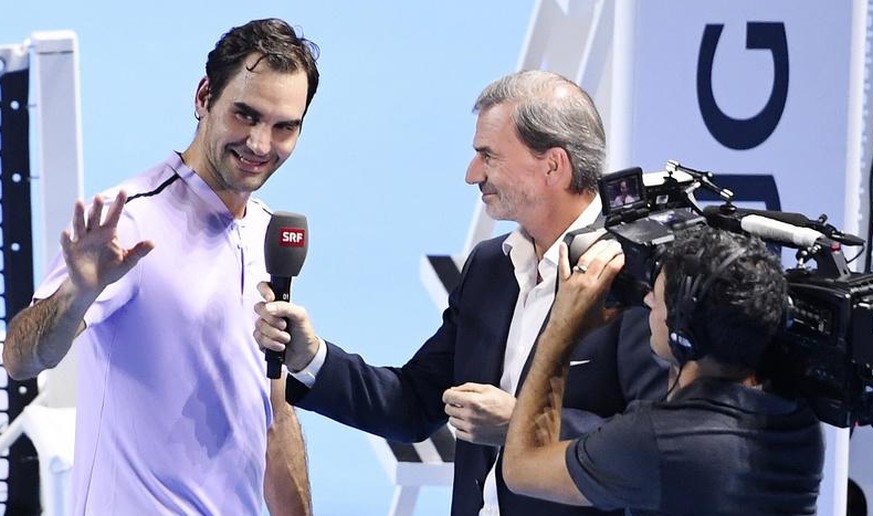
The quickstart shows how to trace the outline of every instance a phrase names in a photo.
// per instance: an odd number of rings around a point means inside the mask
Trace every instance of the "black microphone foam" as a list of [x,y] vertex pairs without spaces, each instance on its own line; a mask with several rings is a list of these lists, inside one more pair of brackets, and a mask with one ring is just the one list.
[[[276,300],[290,301],[290,290],[292,278],[298,275],[304,263],[308,248],[308,225],[306,217],[301,214],[279,211],[272,214],[265,236],[264,251],[266,270],[271,275],[270,285]],[[281,367],[284,362],[284,353],[267,349],[265,353],[267,368],[267,377],[274,379],[281,377]],[[286,321],[287,326],[290,331],[290,322]]]
[[732,207],[729,209],[722,206],[707,206],[703,208],[703,213],[707,221],[710,226],[734,232],[741,232],[741,228],[740,221],[741,217],[736,214],[736,209]]
[[814,222],[802,214],[798,213],[769,210],[764,210],[741,208],[737,208],[735,213],[739,216],[757,215],[789,224],[801,227],[814,227]]

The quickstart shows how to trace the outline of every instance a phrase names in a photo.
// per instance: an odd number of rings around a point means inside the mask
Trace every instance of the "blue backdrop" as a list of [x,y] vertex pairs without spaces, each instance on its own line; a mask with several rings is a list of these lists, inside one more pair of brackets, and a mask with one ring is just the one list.
[[[401,364],[439,324],[439,313],[418,278],[422,255],[460,253],[479,192],[463,182],[475,123],[471,108],[477,94],[489,81],[516,68],[534,1],[404,1],[358,2],[350,0],[315,2],[193,2],[156,0],[140,3],[93,1],[85,5],[57,0],[5,2],[0,14],[0,44],[19,44],[34,31],[70,29],[78,34],[80,47],[85,183],[87,197],[163,159],[170,150],[184,150],[194,134],[193,94],[204,71],[205,56],[221,33],[250,19],[277,16],[297,25],[321,47],[321,83],[295,154],[258,195],[273,208],[308,214],[311,234],[309,256],[295,287],[295,300],[309,309],[316,327],[324,336],[378,364]],[[318,515],[386,514],[393,489],[364,434],[307,412],[301,416],[307,438],[315,510]],[[446,515],[450,497],[449,488],[425,488],[416,514]]]

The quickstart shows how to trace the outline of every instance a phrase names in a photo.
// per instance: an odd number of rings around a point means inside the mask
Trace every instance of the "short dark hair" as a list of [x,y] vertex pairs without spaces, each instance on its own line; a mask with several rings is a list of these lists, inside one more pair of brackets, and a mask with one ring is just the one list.
[[698,300],[691,321],[685,321],[696,339],[694,345],[700,351],[726,366],[739,366],[739,371],[758,372],[762,357],[773,336],[783,323],[783,314],[787,304],[787,285],[779,258],[758,237],[734,233],[705,226],[701,226],[678,232],[672,245],[663,253],[662,262],[665,273],[665,302],[669,314],[675,307],[684,279],[700,275],[703,282],[713,275],[726,259],[742,249],[742,254],[718,274]]
[[[553,147],[563,148],[568,154],[573,170],[570,189],[578,194],[589,190],[596,193],[605,158],[605,134],[601,118],[591,97],[576,83],[556,73],[538,70],[528,70],[509,74],[491,83],[481,92],[474,105],[473,111],[478,113],[500,104],[509,104],[513,106],[512,117],[518,137],[532,152],[543,153]],[[568,95],[557,94],[565,87]]]
[[306,74],[308,85],[306,105],[307,110],[317,90],[319,79],[319,74],[316,64],[319,54],[318,46],[305,38],[283,20],[274,18],[251,21],[241,26],[232,28],[219,39],[214,48],[208,55],[206,65],[206,74],[209,81],[210,93],[207,109],[218,99],[229,81],[240,69],[249,55],[256,54],[261,55],[255,66],[262,61],[275,71],[291,73],[301,71]]

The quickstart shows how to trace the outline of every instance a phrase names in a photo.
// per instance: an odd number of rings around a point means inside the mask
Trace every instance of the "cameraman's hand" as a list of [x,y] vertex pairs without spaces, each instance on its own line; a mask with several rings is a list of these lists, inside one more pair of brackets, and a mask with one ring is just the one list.
[[624,265],[624,257],[620,244],[614,240],[603,240],[595,243],[580,257],[571,270],[566,243],[561,243],[559,249],[558,275],[560,283],[550,318],[550,324],[559,324],[567,326],[575,336],[587,333],[608,323],[620,313],[620,309],[608,309],[604,307],[604,299],[615,277]]
[[285,362],[289,370],[298,371],[306,367],[312,360],[319,348],[321,342],[312,326],[305,308],[285,301],[277,301],[268,282],[262,282],[258,284],[258,289],[265,301],[257,303],[254,308],[259,317],[255,324],[254,337],[262,351],[268,349],[285,352]]

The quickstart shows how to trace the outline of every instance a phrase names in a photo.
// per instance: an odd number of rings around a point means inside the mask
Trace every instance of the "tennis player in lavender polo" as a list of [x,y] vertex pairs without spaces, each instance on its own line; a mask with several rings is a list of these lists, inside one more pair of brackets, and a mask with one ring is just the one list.
[[311,514],[311,506],[302,435],[292,407],[284,402],[284,380],[268,381],[264,360],[252,336],[255,316],[251,308],[260,298],[255,285],[266,279],[262,242],[271,213],[251,195],[293,154],[305,114],[318,86],[317,47],[280,19],[255,20],[225,33],[208,56],[205,73],[193,96],[197,129],[193,142],[182,152],[172,152],[166,160],[95,199],[89,207],[77,202],[71,229],[61,235],[62,251],[35,294],[35,302],[11,320],[2,360],[12,378],[28,378],[57,365],[74,344],[78,348],[79,375],[73,493],[76,514],[113,515],[179,514],[258,515],[267,507],[272,514]]

